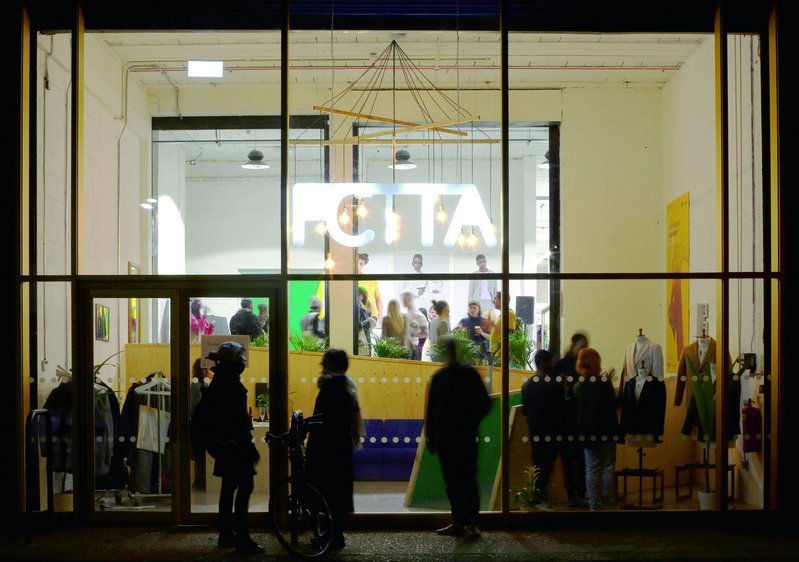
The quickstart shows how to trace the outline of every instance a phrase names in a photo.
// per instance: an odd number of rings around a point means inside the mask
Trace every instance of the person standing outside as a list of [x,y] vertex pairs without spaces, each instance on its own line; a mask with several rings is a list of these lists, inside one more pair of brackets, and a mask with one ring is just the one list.
[[[382,325],[383,311],[383,302],[377,280],[358,280],[358,285],[363,287],[367,290],[368,298],[366,306],[370,311],[372,315],[376,318],[378,328]],[[358,253],[358,274],[364,274],[363,269],[369,261],[369,255],[366,253]]]
[[585,499],[586,491],[585,460],[582,448],[578,442],[577,407],[574,397],[574,386],[579,378],[576,368],[577,357],[581,349],[589,346],[588,338],[584,333],[577,332],[572,335],[570,348],[562,359],[556,362],[552,375],[563,387],[564,403],[562,421],[562,427],[563,439],[560,450],[563,470],[563,477],[568,497],[568,507],[577,508],[586,507]]
[[264,333],[258,318],[253,312],[253,304],[251,299],[241,299],[240,308],[231,318],[229,323],[230,333],[233,335],[248,335],[251,342]]
[[601,358],[597,351],[591,348],[584,348],[579,352],[576,369],[581,378],[574,388],[574,395],[577,405],[579,435],[584,437],[584,449],[586,472],[586,481],[591,511],[616,507],[616,480],[615,471],[616,447],[619,440],[619,428],[617,416],[617,403],[613,385],[609,378],[601,370]]
[[343,517],[354,510],[353,499],[353,449],[360,441],[361,436],[365,434],[357,397],[356,386],[346,374],[349,364],[347,355],[342,349],[328,349],[321,360],[322,372],[317,384],[319,389],[314,408],[314,415],[321,414],[321,424],[311,426],[306,452],[307,472],[308,479],[322,494],[328,503],[333,517],[334,535],[331,540],[331,548],[337,549],[344,548]]
[[522,405],[529,431],[532,464],[540,470],[538,480],[543,496],[542,504],[537,507],[542,510],[548,510],[548,485],[559,450],[559,443],[557,439],[561,435],[561,423],[564,399],[562,386],[552,376],[555,356],[549,351],[541,349],[536,352],[534,358],[536,369],[535,375],[527,380],[522,387]]
[[491,404],[485,385],[478,372],[473,367],[458,363],[456,355],[456,344],[453,338],[445,338],[447,364],[433,375],[429,388],[425,424],[425,433],[428,450],[439,457],[447,494],[451,507],[452,523],[436,531],[440,535],[480,538],[479,519],[479,493],[477,481],[477,457],[478,453],[477,436],[479,423],[489,412]]
[[[479,302],[482,310],[487,313],[494,309],[493,299],[498,289],[497,279],[470,279],[467,297],[467,302]],[[487,266],[487,260],[485,254],[478,254],[476,257],[476,262],[478,269],[473,273],[494,273]]]
[[[252,440],[252,425],[247,408],[247,390],[239,379],[246,366],[243,346],[235,342],[228,341],[219,345],[216,351],[209,353],[208,358],[216,363],[210,370],[215,374],[194,414],[204,404],[205,412],[199,415],[208,416],[211,421],[208,425],[208,450],[215,460],[213,475],[222,478],[219,500],[219,547],[235,547],[238,552],[261,553],[265,550],[250,537],[248,523],[249,500],[254,487],[255,466],[259,459],[259,454]],[[235,520],[233,515],[235,493]]]

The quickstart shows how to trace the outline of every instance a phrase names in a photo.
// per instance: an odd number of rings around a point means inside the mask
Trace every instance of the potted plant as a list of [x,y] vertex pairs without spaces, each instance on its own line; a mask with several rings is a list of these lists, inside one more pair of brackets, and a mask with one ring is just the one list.
[[289,339],[291,347],[294,350],[316,352],[323,352],[327,350],[328,346],[328,338],[320,339],[313,335],[304,336],[292,334]]
[[[458,329],[454,329],[450,335],[455,340],[456,348],[456,357],[458,362],[466,364],[476,364],[480,356],[480,346],[472,340],[469,334],[466,330]],[[431,355],[443,358],[447,356],[446,343],[439,341],[434,345],[431,351]]]
[[524,470],[525,478],[525,487],[510,490],[514,493],[514,503],[523,510],[532,511],[545,501],[545,492],[540,487],[539,476],[540,472],[539,468],[531,465]]
[[269,347],[269,342],[267,334],[262,333],[252,340],[250,344],[251,347],[263,348],[268,349]]
[[710,449],[712,445],[708,440],[703,445],[703,466],[705,486],[703,490],[698,491],[698,495],[700,510],[712,510],[715,506],[715,493],[710,486]]
[[532,340],[528,336],[523,322],[519,321],[516,329],[510,331],[508,336],[509,340],[509,364],[510,368],[518,369],[533,370],[532,364],[532,360],[535,350],[535,346]]
[[379,337],[374,340],[371,346],[374,356],[384,358],[392,358],[405,359],[409,358],[410,354],[409,350],[403,345],[401,343],[399,339],[395,337]]

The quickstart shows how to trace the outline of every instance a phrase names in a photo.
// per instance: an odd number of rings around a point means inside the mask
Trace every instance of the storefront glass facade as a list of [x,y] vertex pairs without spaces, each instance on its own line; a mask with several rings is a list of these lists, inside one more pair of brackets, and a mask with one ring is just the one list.
[[[50,442],[69,453],[69,465],[49,476],[41,462],[30,495],[54,482],[58,509],[92,520],[211,522],[219,486],[208,455],[190,448],[187,424],[208,374],[201,359],[210,347],[237,332],[231,320],[250,306],[261,331],[248,336],[249,366],[243,377],[261,459],[252,512],[267,512],[270,486],[286,474],[286,462],[263,444],[263,432],[285,430],[290,411],[313,412],[324,349],[346,350],[366,429],[355,455],[355,513],[440,513],[449,509],[436,457],[425,448],[423,424],[430,377],[442,365],[441,335],[455,335],[486,386],[493,405],[478,431],[481,511],[522,514],[530,464],[544,482],[533,502],[539,511],[585,511],[585,506],[656,511],[700,509],[700,492],[709,492],[709,510],[773,508],[773,423],[779,312],[773,191],[769,183],[761,33],[715,33],[710,25],[681,32],[545,32],[501,27],[497,11],[477,17],[452,2],[425,26],[410,18],[398,31],[351,26],[326,8],[326,25],[289,2],[290,16],[260,30],[130,31],[88,5],[80,14],[89,25],[70,33],[36,30],[32,127],[37,158],[24,229],[31,233],[23,308],[37,321],[23,334],[28,371],[26,408],[51,410],[53,397],[69,398],[71,422]],[[579,415],[594,384],[610,391],[605,415],[618,423],[586,425]],[[583,341],[600,354],[602,367],[581,377],[569,363]],[[192,77],[192,61],[221,61],[221,75]],[[542,365],[550,351],[553,371]]]

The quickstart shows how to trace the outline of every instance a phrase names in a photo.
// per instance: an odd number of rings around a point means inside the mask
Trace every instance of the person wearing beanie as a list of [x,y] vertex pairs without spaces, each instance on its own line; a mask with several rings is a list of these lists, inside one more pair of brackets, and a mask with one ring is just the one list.
[[586,473],[586,483],[591,511],[615,507],[616,495],[615,462],[616,456],[616,445],[619,440],[619,429],[617,417],[617,406],[614,388],[608,376],[601,371],[601,359],[597,350],[587,347],[580,350],[577,358],[576,369],[580,379],[574,388],[574,396],[577,404],[577,417],[578,439],[584,446]]

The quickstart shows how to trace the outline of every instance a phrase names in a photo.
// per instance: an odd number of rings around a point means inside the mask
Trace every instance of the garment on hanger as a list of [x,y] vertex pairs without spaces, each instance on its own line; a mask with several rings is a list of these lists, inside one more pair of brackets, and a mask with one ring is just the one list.
[[[140,406],[148,406],[152,408],[151,395],[136,391],[141,389],[152,382],[155,377],[155,373],[151,373],[143,382],[139,381],[132,384],[126,395],[121,414],[124,450],[127,465],[130,469],[130,473],[128,486],[131,491],[142,493],[149,493],[165,492],[169,491],[170,457],[171,446],[169,442],[165,443],[163,454],[139,448],[136,444],[139,430],[139,420]],[[156,404],[158,408],[171,415],[171,396],[163,394],[161,401]],[[173,441],[173,428],[169,422],[165,434]],[[163,379],[168,387],[170,381]]]
[[105,383],[100,379],[96,377],[95,383],[108,391],[107,396],[113,425],[112,440],[112,449],[109,469],[106,474],[96,474],[95,483],[95,489],[101,490],[122,489],[127,485],[128,473],[124,465],[124,456],[120,441],[122,434],[123,427],[122,425],[120,403],[114,391]]
[[[66,472],[70,473],[73,471],[72,422],[72,381],[63,381],[50,392],[43,406],[50,413],[52,426],[52,441],[50,465],[53,472]],[[45,429],[42,428],[42,435]]]
[[662,349],[660,345],[650,340],[644,336],[640,336],[636,341],[626,346],[618,391],[618,397],[620,401],[625,389],[626,381],[635,379],[637,375],[637,370],[643,363],[649,374],[661,381],[664,379],[664,366]]
[[651,375],[645,377],[637,376],[627,381],[622,392],[620,427],[623,435],[654,435],[654,442],[660,442],[664,432],[664,428],[666,408],[666,387],[664,382]]
[[[674,405],[679,406],[683,403],[684,397],[689,396],[684,423],[681,431],[685,436],[694,434],[699,442],[715,441],[715,397],[716,381],[713,376],[716,369],[716,341],[709,337],[709,344],[702,360],[699,359],[699,345],[697,340],[685,348],[679,363]],[[730,354],[726,353],[724,373],[716,373],[728,377],[726,402],[727,420],[727,440],[733,439],[740,434],[740,401],[741,387],[740,380],[732,377]]]

